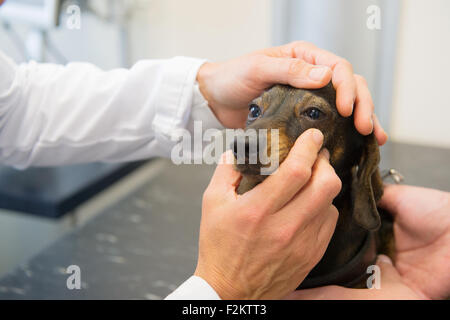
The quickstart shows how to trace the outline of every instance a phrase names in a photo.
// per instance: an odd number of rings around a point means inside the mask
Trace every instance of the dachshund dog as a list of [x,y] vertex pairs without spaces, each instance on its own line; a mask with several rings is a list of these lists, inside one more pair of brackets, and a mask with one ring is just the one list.
[[[309,128],[317,128],[324,134],[323,147],[330,151],[330,162],[342,182],[342,189],[333,202],[340,213],[334,234],[323,257],[300,286],[299,288],[307,288],[333,284],[351,287],[364,287],[368,276],[367,267],[375,263],[377,253],[384,253],[392,256],[393,241],[392,222],[387,214],[378,210],[376,204],[383,194],[383,186],[378,167],[380,156],[377,142],[373,133],[367,136],[360,135],[354,127],[353,116],[345,118],[340,116],[336,108],[336,93],[331,83],[324,88],[311,90],[298,89],[282,85],[277,85],[269,89],[251,103],[246,129],[268,129],[279,129],[279,147],[272,151],[269,142],[264,146],[257,146],[257,151],[264,147],[269,159],[272,152],[277,152],[280,163],[284,160],[298,137]],[[237,190],[238,194],[242,194],[251,189],[264,180],[268,175],[259,175],[257,171],[268,164],[254,163],[235,164],[235,168],[243,175]],[[236,155],[238,143],[235,139],[233,146]],[[244,152],[248,153],[251,148],[246,144]],[[251,143],[245,139],[245,144]],[[382,219],[384,225],[380,228]]]

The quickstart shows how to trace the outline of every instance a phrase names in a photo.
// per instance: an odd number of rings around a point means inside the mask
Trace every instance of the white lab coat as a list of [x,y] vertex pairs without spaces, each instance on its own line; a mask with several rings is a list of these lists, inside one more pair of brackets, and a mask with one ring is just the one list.
[[[192,128],[193,121],[202,121],[203,129],[221,126],[209,108],[196,83],[197,72],[204,60],[182,57],[164,60],[144,60],[137,63],[130,69],[117,69],[105,72],[88,63],[71,63],[65,66],[32,62],[18,66],[0,51],[0,163],[17,167],[61,165],[98,161],[112,162],[136,160],[158,156],[168,157],[176,141],[171,137],[178,128]],[[166,299],[219,299],[217,293],[201,278],[192,276]]]

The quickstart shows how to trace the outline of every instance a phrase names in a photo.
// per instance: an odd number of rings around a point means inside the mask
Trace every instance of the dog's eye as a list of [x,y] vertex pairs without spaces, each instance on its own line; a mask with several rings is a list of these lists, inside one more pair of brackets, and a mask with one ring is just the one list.
[[248,121],[252,121],[259,117],[261,114],[261,109],[258,105],[254,104],[251,104],[249,107]]
[[305,111],[304,114],[308,117],[314,120],[316,120],[320,118],[323,114],[318,108],[312,107],[314,108],[310,108]]

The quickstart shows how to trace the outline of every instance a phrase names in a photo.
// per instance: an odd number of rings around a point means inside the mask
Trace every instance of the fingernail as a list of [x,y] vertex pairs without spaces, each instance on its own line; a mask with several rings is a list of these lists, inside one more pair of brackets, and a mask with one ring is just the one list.
[[380,262],[392,265],[392,261],[388,256],[381,254],[379,256],[378,254],[378,259],[376,259]]
[[329,149],[323,148],[322,151],[323,154],[326,158],[328,161],[330,158],[330,154],[328,150]]
[[312,131],[312,135],[313,139],[314,140],[316,144],[321,145],[323,141],[323,135],[321,131],[317,129],[313,129]]
[[317,81],[321,81],[324,77],[328,71],[328,69],[330,68],[321,66],[319,67],[313,67],[309,73],[309,78],[312,80]]

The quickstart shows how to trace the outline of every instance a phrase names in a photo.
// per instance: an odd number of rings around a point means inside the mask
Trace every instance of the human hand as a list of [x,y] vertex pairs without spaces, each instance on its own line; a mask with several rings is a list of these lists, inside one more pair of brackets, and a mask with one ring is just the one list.
[[406,284],[397,270],[392,264],[392,262],[388,256],[380,255],[377,260],[376,264],[379,266],[381,279],[380,288],[364,289],[355,289],[338,286],[327,286],[309,289],[295,291],[285,298],[289,300],[395,300],[418,299],[422,298],[419,294],[412,289]]
[[212,286],[222,299],[278,299],[284,297],[295,289],[322,257],[332,236],[338,216],[338,211],[331,203],[340,190],[342,184],[329,163],[329,153],[324,150],[318,154],[323,142],[323,135],[318,129],[310,129],[300,136],[286,159],[275,172],[254,188],[241,196],[235,192],[242,175],[233,169],[233,156],[231,150],[224,154],[203,197],[202,215],[199,244],[199,256],[195,275],[200,276]]
[[431,189],[401,185],[385,185],[384,194],[379,205],[394,215],[394,230],[396,250],[395,257],[395,268],[390,266],[381,270],[382,283],[381,290],[373,290],[349,289],[333,286],[297,291],[288,297],[292,299],[388,299],[403,299],[414,298],[411,292],[419,298],[424,299],[444,299],[450,297],[450,193]]
[[281,46],[260,50],[232,60],[220,63],[205,63],[199,70],[197,77],[199,84],[200,90],[208,102],[212,110],[221,123],[226,127],[233,128],[240,128],[244,127],[248,112],[248,103],[260,95],[266,89],[276,83],[287,84],[299,88],[311,89],[323,87],[331,80],[337,92],[336,102],[339,113],[343,116],[350,116],[354,111],[355,125],[360,134],[368,135],[373,131],[380,146],[386,142],[387,136],[373,113],[374,109],[373,102],[366,81],[359,75],[354,74],[351,64],[346,60],[306,42],[298,41]]
[[395,265],[405,283],[425,298],[436,299],[444,299],[450,297],[450,193],[432,189],[402,185],[387,185],[384,190],[384,194],[379,204],[380,207],[384,208],[394,216],[394,230],[396,250]]

